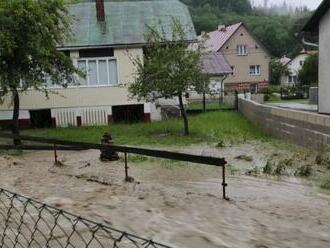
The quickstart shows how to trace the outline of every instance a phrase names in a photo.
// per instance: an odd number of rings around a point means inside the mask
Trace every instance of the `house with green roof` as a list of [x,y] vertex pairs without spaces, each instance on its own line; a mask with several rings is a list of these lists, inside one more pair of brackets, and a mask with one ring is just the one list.
[[[157,117],[155,105],[130,98],[127,86],[134,81],[135,68],[132,58],[143,58],[143,48],[145,44],[144,35],[147,30],[148,26],[161,25],[169,39],[171,38],[171,27],[173,18],[178,19],[185,28],[187,42],[192,42],[196,40],[196,35],[190,14],[187,6],[177,0],[156,0],[115,2],[106,0],[86,0],[68,6],[69,13],[73,16],[72,28],[72,37],[63,45],[57,48],[72,58],[74,65],[86,72],[86,78],[79,78],[78,84],[67,88],[56,88],[49,84],[50,89],[56,94],[50,94],[47,100],[42,93],[32,89],[21,95],[20,126],[25,127],[32,127],[98,125],[105,125],[112,122],[129,121],[149,121]],[[4,123],[11,119],[12,111],[8,106],[10,98],[7,103],[0,105],[0,122]]]

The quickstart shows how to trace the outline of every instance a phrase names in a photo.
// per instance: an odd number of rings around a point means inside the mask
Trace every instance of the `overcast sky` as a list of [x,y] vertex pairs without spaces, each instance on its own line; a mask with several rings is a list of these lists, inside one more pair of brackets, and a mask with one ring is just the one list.
[[[285,0],[288,4],[291,4],[295,6],[305,5],[309,7],[310,9],[314,9],[318,7],[322,0]],[[269,0],[270,5],[272,3],[281,4],[284,0]],[[264,3],[264,0],[251,0],[251,2],[255,2],[253,3],[258,5]]]

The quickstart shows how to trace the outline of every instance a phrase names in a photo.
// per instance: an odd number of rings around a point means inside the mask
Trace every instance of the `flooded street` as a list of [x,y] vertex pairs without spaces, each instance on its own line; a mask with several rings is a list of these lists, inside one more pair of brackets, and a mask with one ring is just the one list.
[[[98,160],[99,152],[93,150],[80,152],[60,152],[59,157],[64,167],[53,167],[54,160],[52,152],[36,152],[17,157],[4,156],[0,158],[0,187],[41,201],[76,214],[96,220],[126,231],[162,242],[175,247],[199,248],[236,247],[330,247],[330,193],[313,187],[308,183],[297,179],[275,180],[245,176],[241,173],[233,174],[228,171],[228,194],[230,201],[223,201],[221,187],[221,168],[209,166],[185,164],[169,161],[137,161],[138,157],[131,157],[129,173],[135,180],[132,184],[124,182],[124,166],[122,161],[111,163],[103,163]],[[244,161],[236,163],[244,167]],[[251,149],[247,146],[241,149],[247,150]],[[228,156],[234,158],[234,154]]]

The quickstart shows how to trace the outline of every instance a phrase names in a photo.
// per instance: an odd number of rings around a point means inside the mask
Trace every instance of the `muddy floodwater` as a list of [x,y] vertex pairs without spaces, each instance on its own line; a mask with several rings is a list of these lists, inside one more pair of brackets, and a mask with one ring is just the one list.
[[[330,193],[321,190],[308,181],[287,176],[282,179],[248,176],[243,173],[232,173],[245,166],[253,168],[255,164],[264,164],[271,152],[262,153],[263,147],[257,148],[251,144],[240,147],[235,153],[233,147],[220,149],[197,146],[180,150],[207,155],[227,156],[231,167],[236,166],[236,170],[228,171],[228,194],[230,201],[223,201],[221,187],[221,168],[200,165],[186,164],[162,160],[146,160],[140,157],[131,157],[129,173],[135,180],[132,184],[124,182],[124,169],[122,161],[107,163],[99,162],[99,151],[94,150],[78,152],[59,152],[59,158],[64,165],[61,167],[53,167],[54,160],[52,152],[39,152],[27,153],[19,157],[5,156],[0,157],[0,188],[10,190],[69,211],[73,213],[99,221],[120,229],[176,247],[197,248],[238,247],[321,247],[330,248]],[[243,154],[253,154],[253,159],[238,160],[234,157]]]

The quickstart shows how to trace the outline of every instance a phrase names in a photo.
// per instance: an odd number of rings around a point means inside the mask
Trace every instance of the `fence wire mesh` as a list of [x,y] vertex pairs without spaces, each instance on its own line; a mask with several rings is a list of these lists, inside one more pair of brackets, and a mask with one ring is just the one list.
[[137,248],[169,248],[169,246],[165,245],[124,232],[116,229],[75,215],[65,211],[47,205],[0,188],[0,247],[8,248],[21,247],[61,247],[97,248],[101,247],[126,248],[132,247]]

